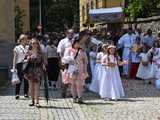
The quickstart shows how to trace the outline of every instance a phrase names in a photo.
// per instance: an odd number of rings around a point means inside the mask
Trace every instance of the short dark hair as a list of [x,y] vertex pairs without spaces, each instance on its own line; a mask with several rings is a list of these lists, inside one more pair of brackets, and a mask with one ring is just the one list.
[[89,31],[83,30],[85,31],[81,31],[79,34],[79,39],[83,38],[83,36],[88,35],[90,35]]
[[53,42],[50,38],[47,42],[47,45],[53,45]]
[[80,42],[80,41],[79,37],[75,37],[73,42],[72,43],[72,47],[73,49],[75,44]]
[[132,27],[129,27],[128,30],[132,31],[133,30]]
[[152,32],[152,31],[153,30],[149,29],[148,28],[147,33]]

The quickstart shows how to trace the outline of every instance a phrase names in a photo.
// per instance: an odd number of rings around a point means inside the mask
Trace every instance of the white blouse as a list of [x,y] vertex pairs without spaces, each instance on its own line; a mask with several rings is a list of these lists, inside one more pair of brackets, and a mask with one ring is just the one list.
[[25,46],[25,47],[22,45],[17,45],[19,46],[15,46],[14,50],[16,54],[16,64],[21,63],[24,61],[25,57],[25,56],[28,51],[29,46]]
[[72,40],[69,40],[67,37],[63,39],[59,42],[57,49],[57,52],[61,54],[62,56],[60,57],[63,57],[66,49],[72,46]]

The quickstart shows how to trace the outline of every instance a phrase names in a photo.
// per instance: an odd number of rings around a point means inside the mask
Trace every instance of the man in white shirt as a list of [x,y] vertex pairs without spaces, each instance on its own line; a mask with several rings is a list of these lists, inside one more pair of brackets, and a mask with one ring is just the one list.
[[[129,28],[128,31],[128,33],[124,34],[119,40],[118,42],[119,48],[123,48],[123,52],[122,59],[124,61],[128,61],[130,63],[131,61],[131,48],[133,45],[135,41],[135,34],[133,34],[132,28]],[[124,65],[123,68],[123,75],[127,77],[129,77],[129,71],[130,67],[129,69],[130,64],[127,64],[129,65]]]
[[147,35],[144,37],[143,44],[147,45],[148,49],[149,48],[153,47],[154,41],[155,43],[155,38],[152,34],[152,30],[150,29],[147,30]]
[[[66,49],[70,47],[71,47],[73,40],[74,35],[74,31],[72,29],[68,29],[70,30],[67,30],[66,34],[66,38],[62,39],[59,43],[57,48],[57,52],[59,55],[61,59],[61,63],[62,61],[62,59],[64,55]],[[67,89],[69,84],[65,83],[63,83],[62,90],[62,97],[65,98],[66,96]],[[62,82],[63,80],[64,76],[62,76]]]
[[66,34],[66,38],[62,39],[59,43],[58,46],[57,51],[62,59],[63,56],[66,48],[71,47],[72,41],[73,43],[74,32],[71,28],[70,30],[67,30]]

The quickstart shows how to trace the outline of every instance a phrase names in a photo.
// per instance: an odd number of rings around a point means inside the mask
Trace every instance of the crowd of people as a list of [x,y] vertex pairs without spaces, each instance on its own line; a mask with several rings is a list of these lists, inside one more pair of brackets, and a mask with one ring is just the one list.
[[[127,33],[126,33],[120,37],[116,44],[116,46],[114,45],[114,41],[111,41],[111,43],[104,44],[100,50],[101,51],[95,52],[91,51],[90,54],[92,64],[94,60],[94,64],[95,65],[91,64],[93,70],[92,73],[92,81],[90,86],[90,90],[94,92],[99,94],[102,98],[111,100],[115,100],[119,99],[124,96],[124,93],[123,86],[128,86],[128,82],[127,81],[128,79],[139,80],[143,80],[144,84],[149,83],[147,84],[152,84],[151,80],[159,80],[160,78],[160,52],[159,54],[160,46],[160,33],[159,31],[157,36],[154,36],[151,29],[148,30],[146,34],[145,34],[139,29],[135,30],[137,31],[133,31],[132,28],[129,28]],[[120,65],[124,68],[119,67],[120,69],[121,76],[125,78],[124,84],[122,85],[117,65]],[[122,54],[118,54],[114,51],[117,51]],[[118,61],[122,60],[122,62]]]
[[[52,33],[43,35],[21,34],[18,40],[18,45],[15,46],[14,50],[13,65],[13,69],[17,71],[18,76],[21,82],[17,84],[16,83],[15,98],[19,100],[20,88],[22,83],[24,80],[24,97],[28,97],[31,96],[32,100],[30,107],[35,105],[38,107],[40,106],[39,101],[40,89],[40,85],[44,77],[43,77],[47,71],[48,85],[52,87],[57,90],[57,83],[59,76],[62,76],[62,86],[61,84],[62,97],[66,98],[68,89],[69,89],[73,98],[73,102],[81,104],[83,101],[82,97],[83,97],[84,88],[88,87],[88,89],[95,93],[100,95],[100,97],[106,100],[117,100],[125,96],[124,90],[124,86],[127,86],[127,79],[134,79],[143,80],[145,84],[147,81],[150,85],[152,79],[160,79],[160,31],[157,36],[152,35],[152,30],[150,29],[144,34],[140,28],[134,30],[130,27],[126,32],[114,34],[110,32],[107,32],[101,36],[98,31],[93,31],[85,30],[78,33],[75,33],[73,29],[67,30],[65,34]],[[121,77],[125,77],[126,81],[122,82]]]

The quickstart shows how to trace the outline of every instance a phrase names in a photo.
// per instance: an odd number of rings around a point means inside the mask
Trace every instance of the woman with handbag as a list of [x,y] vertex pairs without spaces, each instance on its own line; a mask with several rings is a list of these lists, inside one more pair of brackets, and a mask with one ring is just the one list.
[[74,103],[79,103],[79,104],[83,103],[82,99],[83,87],[85,83],[85,79],[88,77],[87,68],[88,67],[86,67],[88,63],[86,54],[80,47],[80,40],[79,38],[75,38],[74,42],[72,43],[72,47],[67,49],[64,54],[63,60],[69,62],[69,65],[67,71],[69,79],[71,84],[71,88],[73,100]]
[[13,71],[17,71],[18,76],[20,81],[20,83],[16,84],[16,88],[15,93],[16,94],[15,99],[19,99],[20,89],[23,79],[24,81],[24,97],[28,97],[28,82],[25,78],[24,80],[23,73],[23,67],[25,56],[26,52],[27,54],[28,48],[28,39],[26,35],[22,34],[21,34],[18,40],[19,45],[15,46],[14,50],[13,51]]
[[139,67],[137,72],[136,77],[142,79],[144,84],[146,83],[146,81],[150,80],[152,78],[151,71],[151,63],[148,56],[147,52],[148,52],[147,46],[143,45],[142,50],[142,51],[139,55],[139,56],[141,60]]
[[34,37],[31,41],[31,48],[28,52],[27,55],[26,60],[28,64],[25,70],[25,74],[24,75],[25,77],[29,82],[30,89],[29,87],[31,97],[32,99],[32,103],[28,105],[30,106],[34,106],[35,104],[38,108],[40,106],[39,103],[40,86],[40,82],[44,74],[43,74],[46,69],[45,64],[46,66],[46,62],[45,57],[41,49],[39,41],[35,38]]

